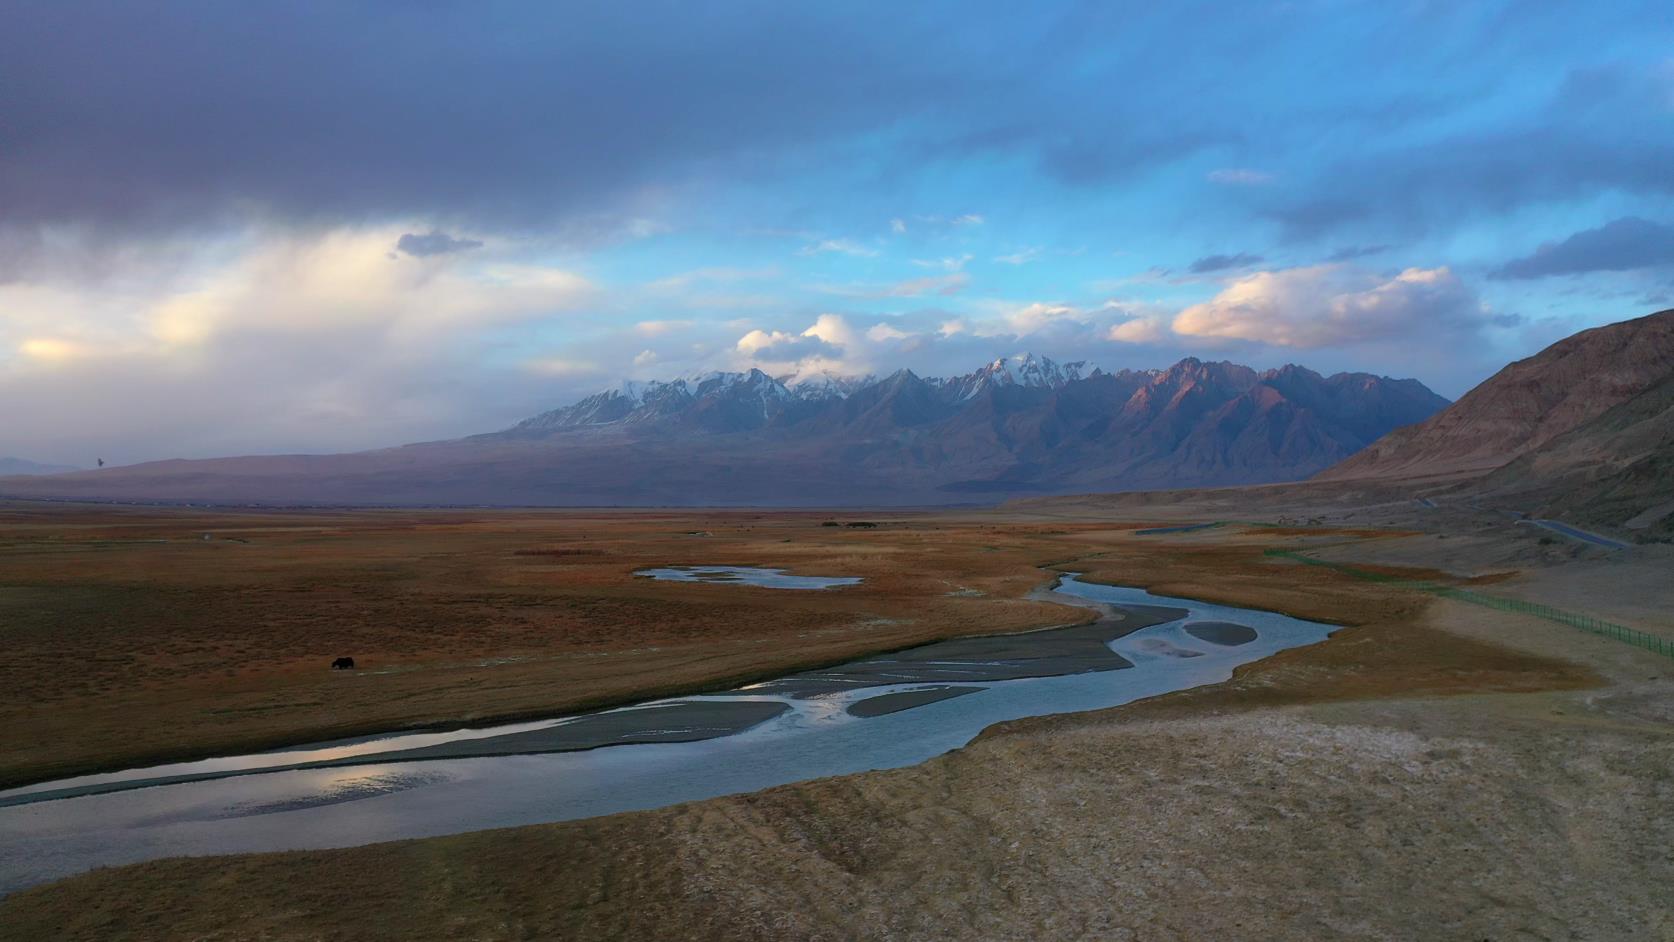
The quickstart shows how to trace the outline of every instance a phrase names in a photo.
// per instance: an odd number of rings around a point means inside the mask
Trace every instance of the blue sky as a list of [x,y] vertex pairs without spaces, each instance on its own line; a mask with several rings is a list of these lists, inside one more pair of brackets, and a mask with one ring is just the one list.
[[67,462],[371,447],[490,429],[621,380],[756,366],[778,375],[911,369],[938,376],[1021,350],[1112,367],[1162,367],[1185,355],[1416,377],[1454,397],[1502,365],[1575,330],[1674,306],[1674,20],[1652,3],[921,4],[695,4],[307,3],[266,8],[216,3],[64,5],[12,1],[0,17],[0,398],[29,404],[0,429],[0,454]]

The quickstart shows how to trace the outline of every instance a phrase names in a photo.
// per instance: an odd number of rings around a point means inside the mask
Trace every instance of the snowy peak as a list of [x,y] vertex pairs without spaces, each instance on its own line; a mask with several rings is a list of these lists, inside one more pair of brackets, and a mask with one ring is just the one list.
[[948,379],[942,385],[962,400],[972,398],[986,389],[997,386],[1015,386],[1035,388],[1058,389],[1071,382],[1085,378],[1086,362],[1080,361],[1060,365],[1048,358],[1025,354],[999,358],[972,373]]
[[1046,388],[1057,388],[1069,382],[1083,378],[1086,361],[1077,361],[1061,365],[1047,358],[1027,353],[1017,356],[998,358],[980,371],[986,375],[990,381],[1002,384]]
[[830,370],[823,370],[815,374],[798,379],[787,376],[780,380],[797,399],[815,401],[830,399],[846,399],[855,392],[878,381],[875,375],[869,374],[861,377],[840,375]]
[[[828,370],[809,375],[773,377],[759,370],[702,372],[666,381],[630,381],[527,420],[501,434],[536,438],[565,432],[597,430],[641,436],[676,437],[690,432],[727,433],[778,430],[788,435],[824,434],[837,428],[882,437],[968,413],[984,421],[1038,407],[1058,409],[1056,422],[1067,416],[1121,416],[1123,421],[1159,420],[1168,428],[1181,428],[1225,404],[1240,400],[1264,408],[1281,402],[1334,422],[1344,441],[1363,443],[1401,422],[1421,420],[1446,404],[1419,383],[1357,374],[1338,374],[1329,378],[1295,365],[1259,372],[1235,363],[1187,358],[1165,369],[1107,373],[1080,362],[1062,363],[1027,353],[997,358],[973,372],[945,379],[921,378],[905,368],[885,376],[847,376]],[[1015,390],[1040,390],[1038,395],[990,395]]]

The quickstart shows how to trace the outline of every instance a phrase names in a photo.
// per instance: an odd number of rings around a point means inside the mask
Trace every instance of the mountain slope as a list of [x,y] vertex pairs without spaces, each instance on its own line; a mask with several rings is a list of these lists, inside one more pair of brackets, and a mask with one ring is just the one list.
[[824,376],[793,385],[756,370],[623,385],[494,432],[457,440],[343,455],[255,457],[154,463],[44,479],[0,479],[0,494],[15,496],[365,504],[466,503],[557,505],[783,505],[928,504],[997,499],[1019,494],[1240,484],[1295,480],[1342,460],[1397,425],[1421,421],[1448,404],[1415,381],[1346,373],[1327,378],[1297,366],[1261,372],[1240,365],[1186,359],[1165,370],[1106,372],[1025,355],[999,359],[969,374],[938,380],[903,370],[879,379]]
[[1447,409],[1420,425],[1397,429],[1361,453],[1318,476],[1319,480],[1464,476],[1486,473],[1538,448],[1650,388],[1674,370],[1674,309],[1578,333],[1524,360],[1510,364]]
[[1482,482],[1483,489],[1505,495],[1524,495],[1536,501],[1538,512],[1659,533],[1674,533],[1674,375],[1673,371],[1658,384],[1487,475]]

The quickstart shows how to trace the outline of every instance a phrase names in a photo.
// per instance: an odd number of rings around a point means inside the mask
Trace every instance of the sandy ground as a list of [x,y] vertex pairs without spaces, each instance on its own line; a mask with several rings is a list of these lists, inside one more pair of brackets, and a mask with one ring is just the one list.
[[1078,529],[1063,563],[1096,578],[1349,625],[1323,644],[1285,652],[1242,669],[1233,681],[1107,711],[1027,720],[992,729],[966,748],[912,768],[803,783],[749,795],[599,819],[341,850],[151,863],[99,872],[19,894],[0,903],[0,936],[72,939],[509,939],[540,938],[803,939],[1674,939],[1674,816],[1674,660],[1547,622],[1472,606],[1262,555],[1263,548],[1307,546],[1406,576],[1442,579],[1500,593],[1553,592],[1552,603],[1653,631],[1674,631],[1674,559],[1660,546],[1615,559],[1432,519],[1410,525],[1413,536],[1382,536],[1309,528],[1228,528],[1143,538],[1122,527]]

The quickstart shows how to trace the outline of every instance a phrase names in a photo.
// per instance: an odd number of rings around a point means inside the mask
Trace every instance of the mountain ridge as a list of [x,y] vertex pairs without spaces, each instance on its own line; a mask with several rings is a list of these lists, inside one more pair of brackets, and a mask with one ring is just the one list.
[[1358,454],[1314,477],[1314,481],[1439,488],[1435,493],[1490,498],[1537,515],[1661,536],[1674,536],[1674,309],[1575,333],[1524,359],[1510,364],[1426,422],[1393,431]]
[[1494,470],[1638,394],[1674,370],[1674,309],[1575,333],[1534,355],[1511,363],[1420,426],[1397,429],[1352,458],[1318,475],[1319,480],[1419,477],[1472,476]]
[[1030,494],[1295,481],[1346,457],[1396,426],[1425,419],[1448,403],[1418,382],[1356,373],[1325,376],[1296,365],[1261,372],[1238,364],[1186,358],[1165,369],[1110,372],[1023,355],[998,359],[960,377],[924,378],[906,368],[882,377],[813,376],[808,383],[771,377],[759,369],[623,384],[501,429],[460,439],[338,455],[251,457],[153,463],[45,479],[0,481],[0,492],[16,496],[384,504],[437,503],[560,505],[928,505]]

